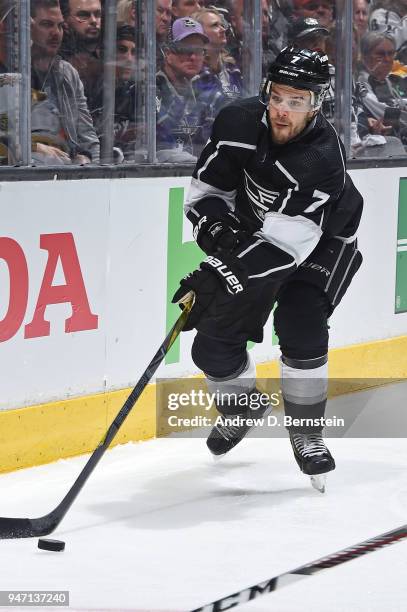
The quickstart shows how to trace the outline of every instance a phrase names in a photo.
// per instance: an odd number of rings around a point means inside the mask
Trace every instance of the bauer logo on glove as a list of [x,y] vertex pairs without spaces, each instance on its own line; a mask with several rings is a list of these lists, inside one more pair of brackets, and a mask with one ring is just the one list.
[[208,256],[203,263],[206,263],[216,269],[217,273],[221,275],[226,281],[226,290],[233,295],[243,291],[244,287],[243,286],[235,274],[219,259],[212,256]]
[[224,255],[221,260],[219,257],[209,256],[203,261],[198,269],[184,277],[180,282],[180,287],[173,296],[172,303],[178,303],[182,309],[189,293],[193,292],[196,300],[182,331],[188,331],[196,327],[203,316],[210,316],[216,308],[217,298],[224,300],[226,293],[232,301],[236,295],[240,295],[244,290],[248,282],[248,273],[246,267],[241,260],[232,255]]

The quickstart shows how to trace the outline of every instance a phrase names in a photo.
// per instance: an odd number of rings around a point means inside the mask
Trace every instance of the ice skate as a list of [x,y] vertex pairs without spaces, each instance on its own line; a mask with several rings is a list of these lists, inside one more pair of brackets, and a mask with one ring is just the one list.
[[246,419],[260,419],[266,416],[271,410],[271,405],[265,408],[251,411],[250,409],[246,414],[230,415],[221,415],[217,417],[217,422],[212,429],[206,442],[209,450],[215,458],[220,458],[237,445],[256,425],[252,424],[248,425]]
[[310,476],[312,486],[322,493],[325,492],[326,480],[326,473],[335,469],[335,462],[331,454],[325,444],[321,433],[313,433],[307,434],[290,432],[290,439],[296,461],[302,472]]

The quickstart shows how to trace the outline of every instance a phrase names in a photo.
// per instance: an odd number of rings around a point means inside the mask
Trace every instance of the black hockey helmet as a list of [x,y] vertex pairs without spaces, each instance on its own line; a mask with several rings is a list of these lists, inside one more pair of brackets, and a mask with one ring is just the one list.
[[270,94],[272,83],[280,84],[313,92],[313,108],[316,109],[320,108],[325,94],[330,84],[330,75],[328,58],[325,54],[307,49],[302,49],[295,46],[288,46],[281,51],[274,61],[270,64],[265,82],[261,91],[261,101],[267,105]]

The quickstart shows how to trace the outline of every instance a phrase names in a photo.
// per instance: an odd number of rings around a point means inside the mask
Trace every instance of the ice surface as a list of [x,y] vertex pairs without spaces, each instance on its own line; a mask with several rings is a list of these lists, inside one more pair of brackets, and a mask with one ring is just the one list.
[[[66,552],[56,553],[37,550],[37,540],[4,540],[0,542],[0,590],[69,590],[71,609],[159,610],[164,611],[189,610],[363,540],[405,524],[407,520],[407,452],[405,439],[328,439],[329,446],[337,462],[337,470],[328,476],[326,495],[322,495],[311,488],[308,478],[299,472],[287,439],[253,439],[244,441],[219,463],[213,462],[202,439],[164,439],[118,447],[106,454],[57,531],[51,537],[66,541]],[[407,610],[407,542],[403,541],[354,561],[309,577],[240,607],[241,611],[316,612],[399,612]],[[0,476],[0,515],[36,517],[49,512],[61,499],[85,463],[85,457],[81,457]]]

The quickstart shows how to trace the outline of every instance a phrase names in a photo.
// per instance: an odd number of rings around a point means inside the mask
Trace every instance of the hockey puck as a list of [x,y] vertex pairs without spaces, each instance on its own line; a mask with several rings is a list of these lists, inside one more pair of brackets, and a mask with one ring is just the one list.
[[65,542],[57,540],[51,539],[39,539],[38,542],[38,548],[40,549],[59,552],[64,550],[65,548]]

